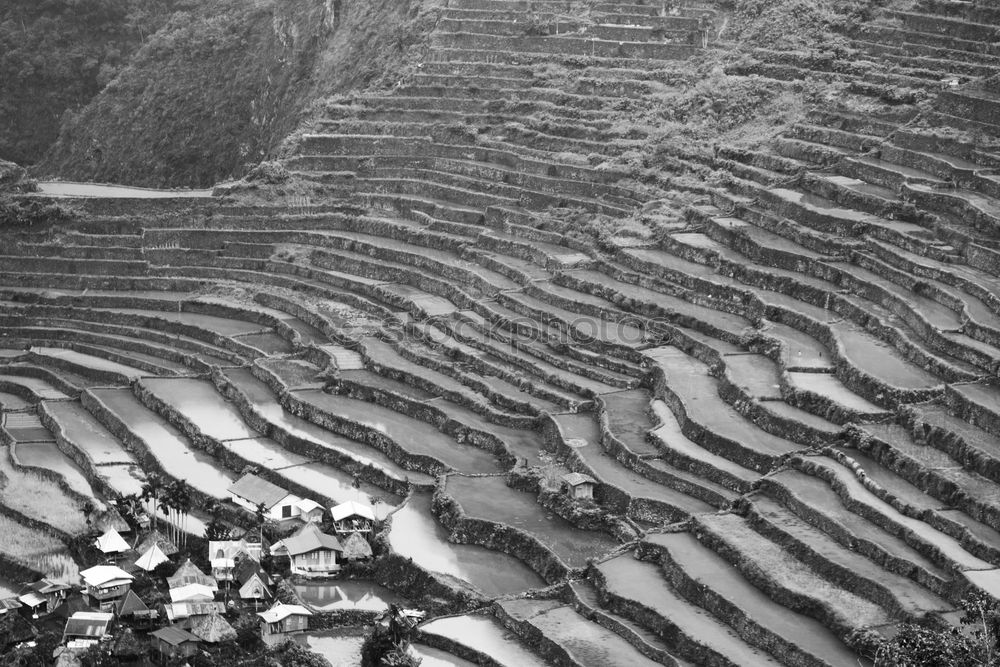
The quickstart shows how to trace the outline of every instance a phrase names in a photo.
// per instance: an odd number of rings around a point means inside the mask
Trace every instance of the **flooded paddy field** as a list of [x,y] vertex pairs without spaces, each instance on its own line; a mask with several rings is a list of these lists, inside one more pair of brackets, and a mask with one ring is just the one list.
[[145,407],[129,389],[94,389],[91,393],[133,433],[141,439],[169,476],[184,480],[197,489],[211,496],[226,498],[225,490],[235,481],[235,476],[222,468],[213,456],[192,446],[189,440],[175,428],[154,412]]
[[390,604],[405,605],[407,600],[385,587],[373,582],[356,580],[339,580],[331,583],[304,583],[292,585],[296,595],[311,608],[323,611],[354,609],[359,610],[386,611]]
[[478,546],[452,543],[448,539],[449,532],[437,522],[431,513],[429,494],[414,494],[392,517],[392,525],[389,535],[389,542],[394,551],[408,558],[412,558],[416,564],[426,570],[454,577],[470,584],[485,595],[490,596],[508,595],[543,586],[543,580],[525,564],[514,557]]
[[[805,57],[778,37],[759,49],[760,25],[784,26],[719,3],[680,0],[669,7],[567,3],[555,8],[500,0],[454,0],[414,28],[415,62],[395,85],[316,101],[276,162],[216,191],[147,190],[113,185],[44,182],[23,200],[73,210],[65,221],[4,229],[0,266],[0,411],[0,560],[14,571],[71,581],[95,562],[93,512],[160,482],[175,495],[184,480],[199,499],[183,523],[198,538],[210,530],[307,551],[264,559],[287,601],[290,591],[314,613],[295,641],[339,667],[358,665],[366,625],[401,606],[416,625],[408,651],[429,667],[568,665],[574,667],[869,665],[918,618],[927,633],[955,639],[964,598],[980,592],[1000,602],[1000,179],[987,137],[1000,136],[996,12],[977,3],[901,1],[854,18],[857,39],[830,60]],[[682,124],[707,72],[723,72],[726,92],[757,91],[740,114],[709,113],[694,133],[661,131],[664,117]],[[802,30],[824,43],[843,39],[838,16]],[[157,573],[147,601],[170,598]],[[0,571],[0,596],[22,584]],[[227,566],[181,547],[203,568]],[[328,506],[349,502],[349,524]]]
[[612,536],[602,532],[582,530],[557,515],[549,512],[535,501],[534,495],[513,489],[506,485],[503,477],[468,477],[454,475],[449,477],[445,489],[452,495],[468,516],[494,521],[512,526],[525,532],[540,542],[571,567],[584,567],[588,558],[600,556],[617,547],[619,543]]

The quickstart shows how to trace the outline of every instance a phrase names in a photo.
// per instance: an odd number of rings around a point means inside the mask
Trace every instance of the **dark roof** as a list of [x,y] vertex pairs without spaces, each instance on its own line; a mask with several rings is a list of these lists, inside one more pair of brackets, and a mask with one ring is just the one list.
[[116,613],[120,616],[125,616],[139,612],[148,611],[149,607],[136,595],[134,591],[130,590],[126,595],[115,602],[115,607]]
[[203,640],[210,643],[214,643],[235,640],[237,636],[235,629],[220,615],[216,613],[195,618],[190,623],[190,632]]
[[5,649],[21,642],[33,640],[38,633],[28,620],[18,613],[7,613],[0,616],[0,650]]
[[28,588],[44,595],[64,590],[72,588],[68,585],[60,582],[56,582],[46,578],[40,580],[29,585]]
[[247,474],[228,487],[228,492],[240,497],[255,505],[263,504],[268,509],[272,508],[281,500],[288,495],[288,491],[264,479],[252,474]]
[[240,584],[244,584],[256,574],[267,586],[271,583],[270,578],[261,568],[259,563],[251,558],[244,558],[239,561],[233,571],[233,575]]
[[282,541],[290,556],[306,553],[321,549],[333,550],[338,552],[343,550],[339,541],[335,536],[323,533],[317,525],[311,522],[304,525],[298,532]]
[[158,531],[154,530],[149,533],[136,545],[135,550],[141,554],[146,552],[154,543],[166,556],[170,556],[178,552],[178,547]]
[[97,611],[88,605],[84,596],[80,595],[71,595],[64,601],[52,612],[52,616],[67,619],[79,611]]
[[562,480],[572,487],[578,486],[584,484],[596,485],[596,481],[592,476],[576,472],[572,472],[562,476]]
[[149,634],[173,646],[178,646],[183,643],[192,641],[196,642],[200,642],[199,638],[187,631],[175,626],[168,626],[149,633]]

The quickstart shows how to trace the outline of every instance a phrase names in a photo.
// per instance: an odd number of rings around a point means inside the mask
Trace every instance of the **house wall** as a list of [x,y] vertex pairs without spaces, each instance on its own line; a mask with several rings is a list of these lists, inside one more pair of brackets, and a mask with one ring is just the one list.
[[291,568],[293,573],[300,574],[314,574],[334,572],[340,569],[340,565],[337,562],[337,557],[336,552],[329,550],[319,550],[297,555],[291,558]]
[[242,585],[239,590],[239,594],[242,599],[259,599],[265,597],[267,588],[258,576],[254,576]]
[[[268,510],[266,517],[271,520],[278,521],[286,520],[290,518],[297,518],[300,514],[300,510],[294,505],[301,499],[293,495],[289,494]],[[252,513],[256,513],[257,505],[241,497],[234,494],[230,494],[230,499],[236,504]],[[283,508],[290,507],[289,516],[285,516]]]

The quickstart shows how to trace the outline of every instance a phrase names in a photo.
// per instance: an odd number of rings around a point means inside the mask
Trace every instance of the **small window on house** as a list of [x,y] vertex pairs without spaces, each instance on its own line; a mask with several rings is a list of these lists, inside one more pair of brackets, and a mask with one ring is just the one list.
[[292,516],[292,508],[290,505],[282,506],[282,518],[288,518]]

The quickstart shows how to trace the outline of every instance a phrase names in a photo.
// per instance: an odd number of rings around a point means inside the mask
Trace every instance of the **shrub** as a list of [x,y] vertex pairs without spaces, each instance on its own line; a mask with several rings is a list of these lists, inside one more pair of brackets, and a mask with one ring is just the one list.
[[282,184],[286,182],[290,179],[291,175],[282,163],[275,161],[265,161],[252,168],[244,180],[250,182],[256,182],[273,185]]
[[41,199],[9,198],[0,198],[0,229],[16,227],[33,227],[66,223],[76,220],[79,216],[78,212],[71,208],[59,203]]

